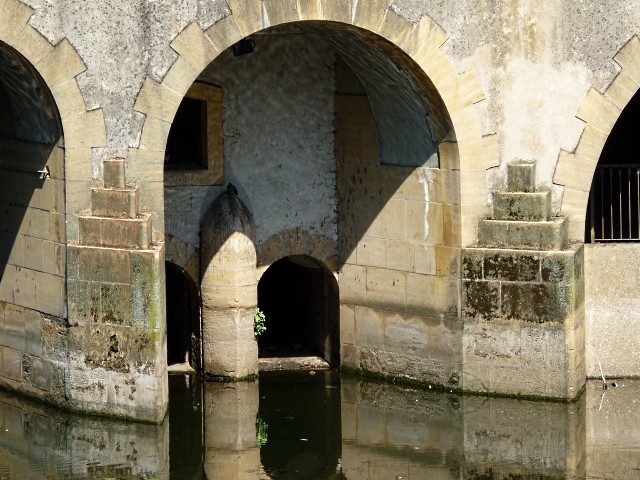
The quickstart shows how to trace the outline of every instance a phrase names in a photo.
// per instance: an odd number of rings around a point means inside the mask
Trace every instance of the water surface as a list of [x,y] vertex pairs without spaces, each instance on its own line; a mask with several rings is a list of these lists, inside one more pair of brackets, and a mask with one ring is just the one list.
[[640,478],[640,381],[618,381],[620,386],[602,390],[602,382],[591,382],[578,402],[567,404],[455,395],[369,381],[328,371],[290,373],[264,372],[257,383],[201,383],[196,377],[170,376],[170,413],[162,425],[135,424],[71,414],[6,393],[0,393],[0,480],[51,479],[194,479],[348,479],[353,480],[394,479],[629,479]]

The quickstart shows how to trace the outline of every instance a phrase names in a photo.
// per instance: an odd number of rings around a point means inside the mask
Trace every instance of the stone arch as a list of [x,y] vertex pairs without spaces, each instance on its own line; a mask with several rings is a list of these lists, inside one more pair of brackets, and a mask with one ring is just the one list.
[[429,17],[424,16],[414,24],[400,16],[384,2],[358,2],[353,9],[350,1],[340,0],[255,0],[251,1],[231,0],[229,4],[232,13],[204,31],[195,22],[187,26],[170,44],[178,57],[161,82],[146,78],[133,109],[146,115],[138,147],[130,149],[128,178],[157,182],[157,188],[147,188],[143,195],[143,203],[159,214],[158,228],[163,228],[163,198],[155,192],[162,189],[164,150],[172,120],[184,95],[203,69],[223,51],[241,39],[255,32],[284,23],[307,21],[337,22],[359,28],[383,38],[403,51],[422,69],[434,87],[434,95],[440,96],[453,128],[451,134],[439,145],[440,167],[444,169],[460,170],[455,203],[460,206],[453,220],[460,229],[458,244],[472,244],[477,238],[476,221],[487,212],[486,181],[486,170],[499,164],[496,134],[482,136],[480,119],[475,104],[485,99],[484,94],[476,76],[471,70],[460,73],[441,49],[448,36]]
[[324,359],[331,366],[338,367],[340,354],[339,292],[337,280],[327,265],[312,256],[305,254],[289,254],[272,263],[264,273],[258,283],[258,306],[266,316],[266,330],[258,339],[260,357],[316,355]]
[[101,109],[88,110],[77,82],[77,76],[86,70],[84,62],[66,37],[53,47],[44,36],[28,23],[34,10],[19,0],[6,0],[0,15],[0,40],[12,47],[27,59],[41,75],[51,92],[59,112],[65,139],[65,168],[67,189],[66,208],[68,214],[66,231],[68,239],[78,238],[78,226],[76,214],[90,207],[90,197],[92,178],[91,148],[106,146],[106,137],[104,117]]
[[577,146],[572,152],[561,149],[553,179],[554,183],[564,186],[561,213],[569,218],[569,239],[575,241],[584,241],[585,216],[594,172],[606,141],[622,111],[639,89],[640,81],[640,39],[634,35],[614,57],[614,61],[622,68],[603,94],[591,87],[575,116],[586,123]]
[[334,271],[337,269],[337,259],[335,258],[336,246],[335,240],[322,235],[312,234],[299,227],[290,229],[284,231],[273,235],[263,242],[257,245],[258,266],[263,267],[267,267],[282,258],[291,255],[306,255],[315,259],[323,263],[329,270]]
[[200,259],[197,247],[174,236],[168,235],[165,238],[165,254],[166,260],[172,262],[186,272],[194,281],[199,286],[200,271],[199,266]]

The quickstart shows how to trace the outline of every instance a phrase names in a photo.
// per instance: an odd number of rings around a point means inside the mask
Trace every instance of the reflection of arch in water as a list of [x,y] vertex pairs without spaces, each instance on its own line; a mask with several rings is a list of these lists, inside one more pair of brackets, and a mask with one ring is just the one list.
[[317,478],[344,479],[341,470],[343,440],[348,438],[349,432],[341,439],[343,432],[342,424],[340,379],[336,371],[330,370],[311,375],[306,372],[261,372],[259,386],[260,403],[258,413],[259,423],[264,426],[263,444],[260,449],[260,462],[268,478]]
[[262,276],[258,285],[258,305],[265,313],[267,330],[258,340],[261,357],[279,356],[318,355],[334,366],[339,365],[339,309],[338,286],[335,277],[321,262],[307,255],[291,255],[272,264]]
[[171,262],[165,262],[166,276],[167,339],[167,360],[169,365],[187,363],[197,370],[202,369],[201,342],[200,297],[195,282],[186,271]]

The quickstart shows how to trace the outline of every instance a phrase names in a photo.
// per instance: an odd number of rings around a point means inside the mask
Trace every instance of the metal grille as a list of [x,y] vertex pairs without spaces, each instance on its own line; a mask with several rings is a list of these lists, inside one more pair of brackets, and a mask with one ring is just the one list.
[[640,166],[625,164],[615,165],[598,165],[595,171],[590,194],[586,220],[585,241],[589,243],[602,242],[635,242],[640,241]]

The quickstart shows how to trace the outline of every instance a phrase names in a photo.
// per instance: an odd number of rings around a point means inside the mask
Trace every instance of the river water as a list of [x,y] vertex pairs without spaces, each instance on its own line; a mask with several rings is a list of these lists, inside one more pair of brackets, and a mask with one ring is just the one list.
[[640,381],[616,381],[621,385],[603,390],[601,382],[590,382],[578,402],[567,404],[457,395],[373,382],[330,372],[262,373],[257,383],[199,383],[195,377],[170,375],[170,413],[162,425],[126,423],[62,412],[6,393],[0,393],[0,480],[53,479],[177,479],[181,480],[286,479],[412,480],[427,479],[640,479]]

